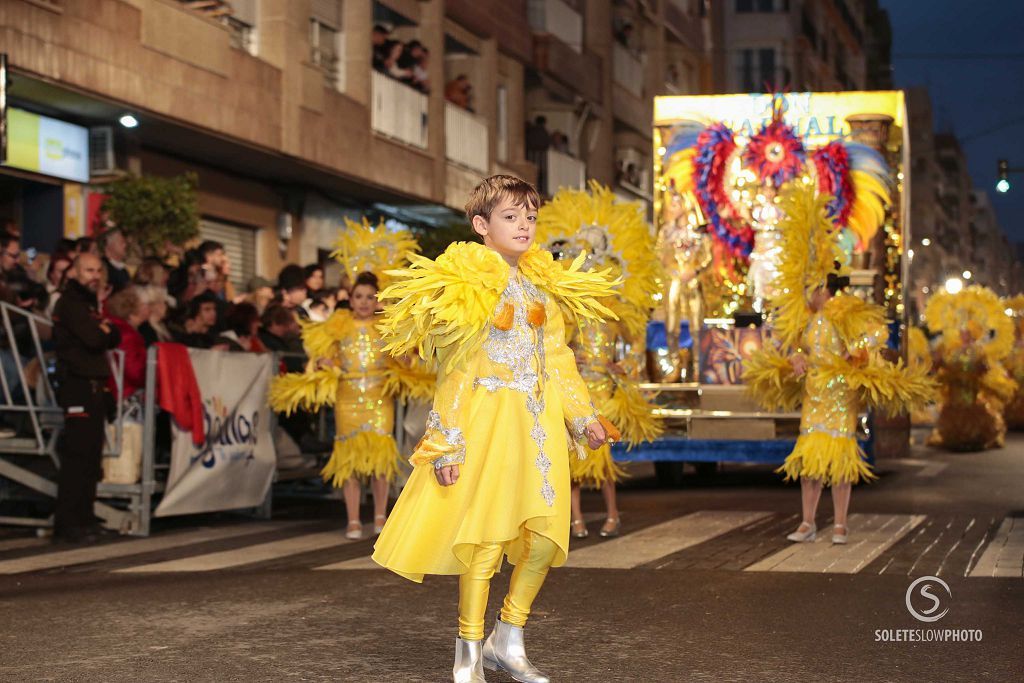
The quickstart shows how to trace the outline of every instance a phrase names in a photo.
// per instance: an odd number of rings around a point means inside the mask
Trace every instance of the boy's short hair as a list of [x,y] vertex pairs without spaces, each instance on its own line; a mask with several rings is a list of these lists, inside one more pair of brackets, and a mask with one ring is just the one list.
[[485,179],[473,190],[466,204],[466,214],[471,224],[474,216],[480,216],[488,221],[492,212],[503,198],[508,197],[517,205],[525,205],[536,210],[540,205],[539,193],[533,185],[519,178],[508,175],[494,175]]

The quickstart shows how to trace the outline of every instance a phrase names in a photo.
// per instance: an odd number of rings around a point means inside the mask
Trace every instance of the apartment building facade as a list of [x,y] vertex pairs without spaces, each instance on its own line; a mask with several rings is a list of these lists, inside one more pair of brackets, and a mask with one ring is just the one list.
[[713,54],[715,81],[721,92],[761,92],[774,90],[819,91],[864,90],[868,85],[868,35],[865,7],[863,0],[723,0],[712,4],[713,41],[717,47]]
[[[83,234],[89,229],[102,182],[126,173],[168,175],[197,172],[204,234],[227,242],[236,259],[239,282],[255,272],[272,277],[283,263],[314,261],[330,249],[343,216],[370,213],[427,226],[456,222],[467,192],[484,176],[505,171],[539,182],[545,195],[592,178],[613,186],[624,199],[650,202],[651,98],[665,93],[692,94],[710,91],[709,19],[704,0],[511,0],[495,3],[466,0],[233,0],[229,2],[159,0],[11,0],[0,4],[0,51],[8,56],[8,105],[88,132],[90,164],[85,177],[61,177],[34,170],[0,167],[0,216],[43,246],[63,235]],[[420,47],[415,86],[374,62],[379,26],[392,42]],[[455,103],[448,86],[460,77],[472,86],[472,98]],[[548,143],[526,137],[541,116]]]

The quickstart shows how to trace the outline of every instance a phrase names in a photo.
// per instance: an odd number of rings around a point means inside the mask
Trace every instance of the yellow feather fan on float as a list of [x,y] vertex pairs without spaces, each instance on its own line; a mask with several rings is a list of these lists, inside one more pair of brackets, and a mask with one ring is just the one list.
[[602,302],[616,313],[632,339],[643,339],[649,311],[655,306],[655,295],[659,292],[660,262],[655,253],[655,239],[637,204],[618,200],[611,190],[592,180],[589,191],[562,189],[538,211],[535,243],[549,252],[560,252],[564,257],[575,258],[581,253],[587,253],[584,269],[609,269],[613,276],[622,280],[614,295]]
[[330,256],[340,264],[349,278],[353,279],[361,272],[371,272],[377,275],[381,289],[390,281],[387,271],[405,267],[409,261],[409,254],[419,252],[420,248],[415,238],[408,229],[390,229],[382,220],[374,227],[364,216],[360,223],[345,217],[345,229],[340,231]]

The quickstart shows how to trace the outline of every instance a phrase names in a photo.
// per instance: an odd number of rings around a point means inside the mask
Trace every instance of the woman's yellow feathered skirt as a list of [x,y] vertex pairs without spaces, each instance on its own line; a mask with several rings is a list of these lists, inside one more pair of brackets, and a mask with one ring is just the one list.
[[336,438],[331,457],[321,472],[324,481],[340,488],[349,478],[365,479],[383,477],[390,481],[394,480],[399,471],[399,454],[396,441],[393,436],[376,433],[368,430],[364,430],[347,437]]
[[858,403],[856,394],[843,380],[829,377],[820,371],[812,370],[808,374],[801,414],[800,433],[794,448],[777,472],[785,474],[787,482],[803,477],[832,485],[877,479],[866,460],[866,456],[856,440],[856,423],[858,416]]

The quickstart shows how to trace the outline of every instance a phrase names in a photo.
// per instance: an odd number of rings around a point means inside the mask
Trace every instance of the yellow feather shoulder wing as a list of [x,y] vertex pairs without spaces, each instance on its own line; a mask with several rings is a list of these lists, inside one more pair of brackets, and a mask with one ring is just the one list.
[[621,279],[609,279],[609,270],[595,271],[586,271],[582,269],[587,256],[583,252],[569,265],[565,267],[555,261],[549,252],[534,246],[521,257],[519,264],[520,271],[530,280],[555,297],[563,308],[579,318],[598,320],[617,319],[617,315],[600,301],[615,294],[615,287],[621,283]]
[[325,322],[302,322],[302,340],[308,354],[314,358],[334,358],[338,357],[339,342],[352,335],[354,328],[354,323],[350,310],[338,309]]
[[411,265],[407,268],[387,272],[395,281],[379,294],[379,300],[387,302],[378,328],[386,341],[385,351],[395,356],[416,353],[430,364],[436,363],[447,372],[464,360],[483,339],[499,298],[508,280],[509,268],[497,253],[479,244],[460,242],[453,244],[435,260],[410,254]]

